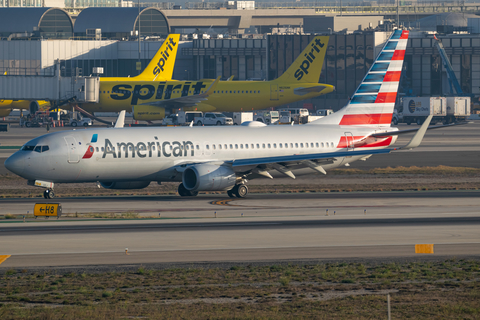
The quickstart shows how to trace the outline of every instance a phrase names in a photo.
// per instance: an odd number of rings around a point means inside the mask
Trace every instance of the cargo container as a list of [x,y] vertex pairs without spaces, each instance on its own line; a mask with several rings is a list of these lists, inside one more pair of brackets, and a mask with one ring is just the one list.
[[432,124],[438,122],[444,122],[447,115],[447,102],[445,97],[404,97],[402,105],[403,106],[403,110],[397,114],[393,113],[392,122],[395,124],[402,122],[407,123],[407,125],[414,123],[421,125],[429,115],[433,115]]
[[464,121],[470,116],[471,112],[471,101],[470,97],[447,97],[447,117],[445,123],[452,123],[458,121]]

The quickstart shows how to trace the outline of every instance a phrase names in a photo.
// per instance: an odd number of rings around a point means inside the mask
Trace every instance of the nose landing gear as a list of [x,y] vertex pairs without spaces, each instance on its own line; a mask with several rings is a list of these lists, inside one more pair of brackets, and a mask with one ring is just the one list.
[[54,193],[53,189],[46,189],[43,194],[45,199],[53,199],[55,197],[55,193]]

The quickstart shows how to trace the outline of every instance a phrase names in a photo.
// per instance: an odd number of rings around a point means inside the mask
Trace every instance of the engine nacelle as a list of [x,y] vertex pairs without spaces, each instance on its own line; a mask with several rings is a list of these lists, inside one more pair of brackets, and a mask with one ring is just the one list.
[[156,106],[148,105],[136,105],[132,107],[133,117],[136,120],[160,120],[164,119],[166,115],[165,108]]
[[187,167],[183,173],[182,181],[185,188],[190,191],[223,191],[232,189],[235,185],[236,181],[236,175],[232,168],[223,166],[208,164],[201,164]]
[[110,189],[142,189],[147,187],[150,183],[150,181],[123,181],[121,182],[100,182],[100,184],[103,188]]

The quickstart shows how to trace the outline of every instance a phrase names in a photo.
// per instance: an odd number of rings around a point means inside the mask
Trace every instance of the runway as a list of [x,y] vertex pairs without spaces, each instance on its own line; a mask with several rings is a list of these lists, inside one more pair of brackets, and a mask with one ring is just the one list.
[[[82,212],[84,206],[110,207],[137,208],[140,215],[158,217],[154,219],[118,220],[111,219],[79,221],[72,218],[57,220],[18,221],[14,223],[4,220],[0,223],[0,255],[11,255],[0,267],[7,268],[164,263],[284,261],[303,259],[379,259],[417,256],[414,249],[415,244],[434,244],[435,256],[468,256],[480,254],[480,213],[479,191],[420,192],[405,192],[310,194],[285,194],[253,195],[249,198],[230,201],[226,196],[203,196],[179,202],[177,197],[161,196],[123,198],[103,197],[84,199],[61,199],[66,212]],[[34,199],[0,199],[0,206],[14,206],[26,201],[31,205]],[[124,254],[127,247],[129,255]]]

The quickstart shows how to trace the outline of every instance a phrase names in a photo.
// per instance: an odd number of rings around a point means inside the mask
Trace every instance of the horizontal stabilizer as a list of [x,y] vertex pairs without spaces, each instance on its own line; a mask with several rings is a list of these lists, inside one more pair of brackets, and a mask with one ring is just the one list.
[[320,85],[318,86],[306,88],[298,88],[294,89],[294,93],[297,95],[305,95],[310,93],[319,92],[320,92],[326,88],[331,86],[324,85]]

